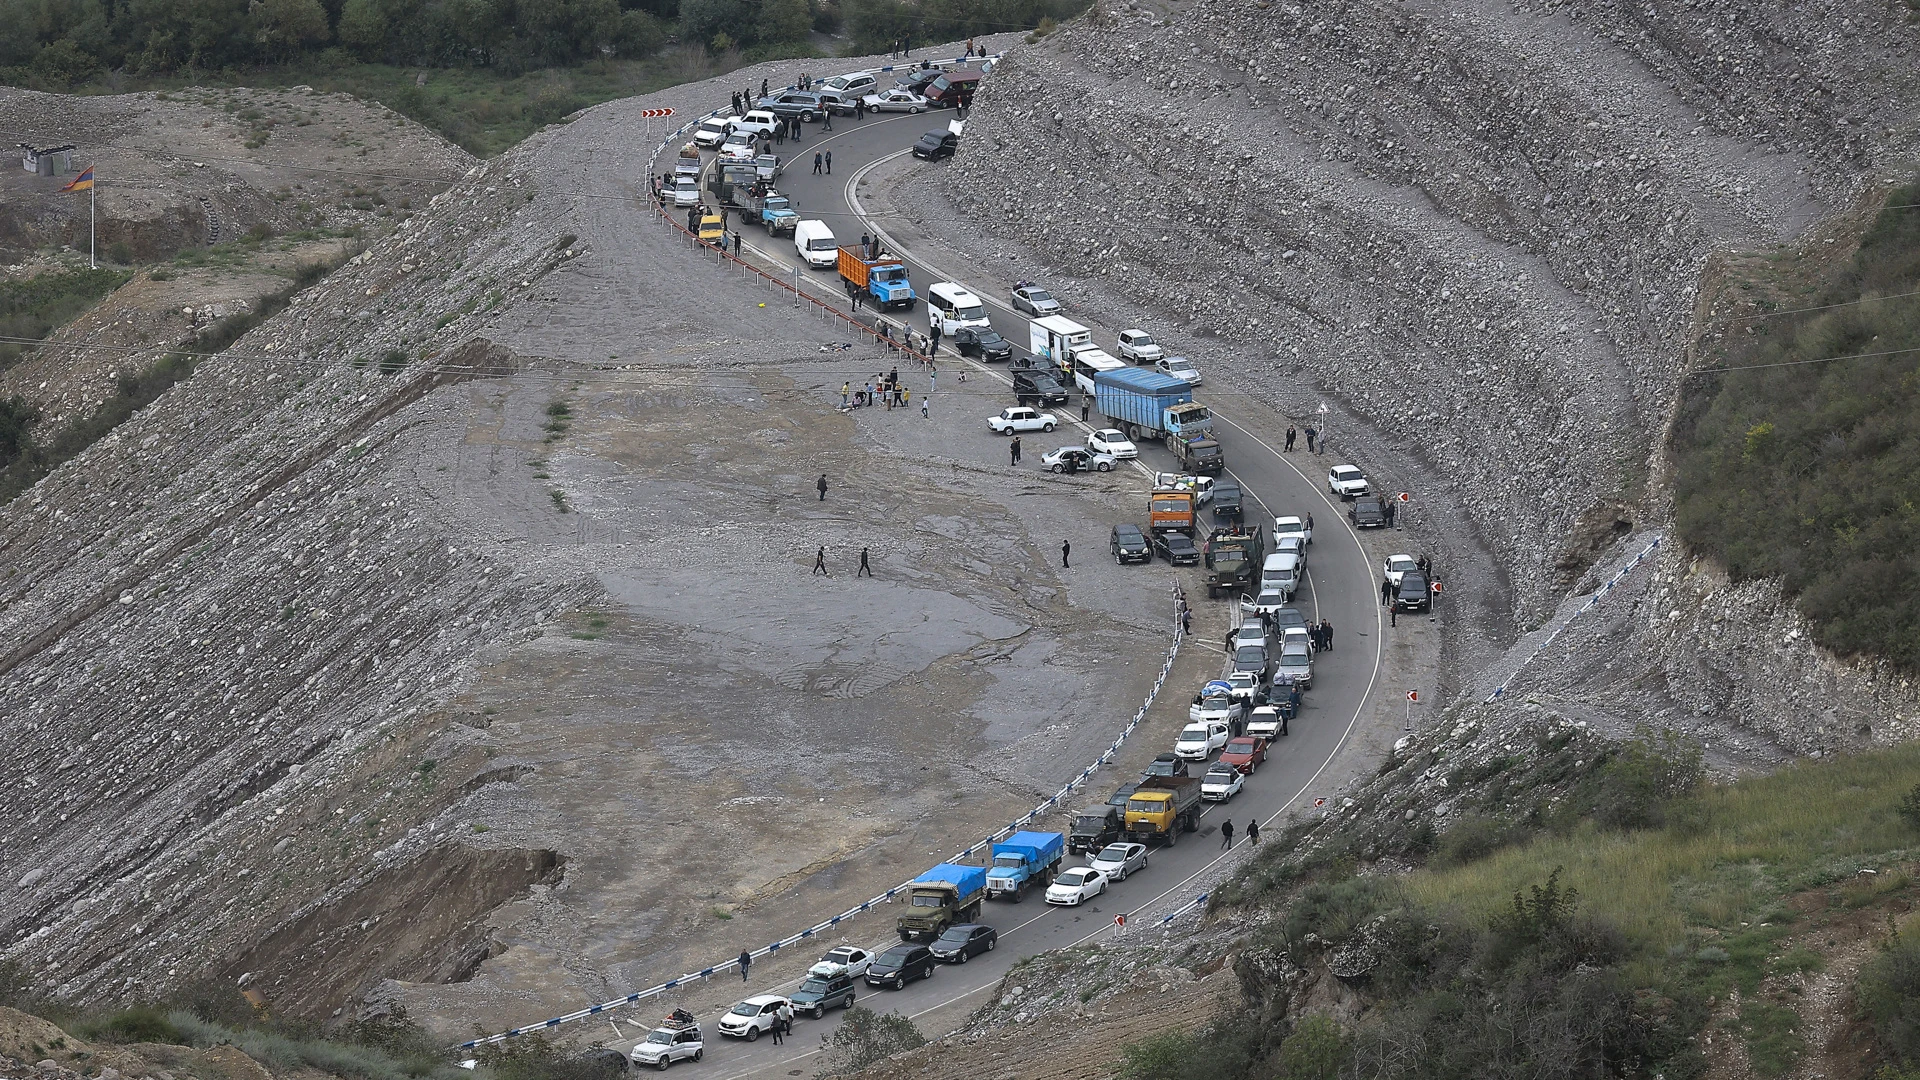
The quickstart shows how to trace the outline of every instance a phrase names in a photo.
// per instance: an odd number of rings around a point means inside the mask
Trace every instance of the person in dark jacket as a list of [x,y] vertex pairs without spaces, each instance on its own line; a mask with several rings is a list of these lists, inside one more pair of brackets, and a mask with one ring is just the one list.
[[828,482],[826,474],[821,474],[816,484],[816,488],[819,494],[819,501],[824,501],[828,488]]
[[1070,568],[1069,559],[1071,548],[1070,541],[1063,540],[1061,550],[1062,564],[1063,568]]
[[750,951],[743,950],[738,959],[738,964],[743,983],[748,980],[748,972],[751,965],[752,959]]

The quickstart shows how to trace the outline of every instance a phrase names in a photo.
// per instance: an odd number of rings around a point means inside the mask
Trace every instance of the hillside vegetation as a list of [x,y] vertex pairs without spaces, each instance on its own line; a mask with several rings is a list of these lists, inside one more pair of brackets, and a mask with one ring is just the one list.
[[1912,877],[1920,840],[1920,745],[1812,763],[1721,787],[1701,787],[1697,753],[1672,739],[1646,739],[1626,745],[1555,796],[1517,796],[1515,787],[1479,783],[1472,810],[1437,837],[1409,820],[1401,849],[1426,867],[1402,876],[1356,875],[1357,863],[1378,853],[1336,848],[1302,860],[1289,835],[1220,894],[1226,910],[1279,909],[1244,947],[1238,964],[1248,1015],[1210,1030],[1165,1035],[1134,1047],[1128,1055],[1133,1080],[1245,1077],[1459,1078],[1700,1076],[1711,1063],[1713,1036],[1755,1076],[1780,1076],[1833,1034],[1808,1031],[1801,1003],[1812,979],[1838,957],[1843,938],[1874,941],[1872,960],[1837,974],[1859,1003],[1861,1076],[1883,1065],[1882,1080],[1920,1075],[1920,924],[1908,925],[1920,891]]
[[1811,624],[1817,641],[1839,653],[1885,657],[1910,672],[1920,667],[1920,368],[1920,183],[1892,191],[1852,258],[1802,283],[1790,252],[1735,271],[1734,292],[1749,300],[1720,327],[1700,373],[1686,379],[1673,434],[1676,526],[1689,545],[1720,560],[1737,579],[1779,577]]
[[195,85],[310,86],[379,100],[482,157],[496,154],[573,111],[614,98],[643,94],[768,59],[818,57],[815,34],[848,31],[850,55],[889,51],[897,40],[923,45],[1043,26],[1086,10],[1087,0],[748,0],[509,0],[485,4],[456,0],[162,0],[102,5],[91,0],[24,0],[0,4],[0,82],[55,92],[119,92]]

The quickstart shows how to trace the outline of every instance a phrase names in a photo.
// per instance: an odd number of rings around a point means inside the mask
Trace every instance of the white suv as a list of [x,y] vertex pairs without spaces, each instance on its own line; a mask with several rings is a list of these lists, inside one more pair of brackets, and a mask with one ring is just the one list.
[[779,1009],[790,1005],[787,998],[777,995],[755,995],[735,1005],[717,1024],[722,1034],[743,1038],[750,1042],[756,1040],[762,1032],[769,1031],[778,1020]]
[[1369,483],[1364,473],[1358,467],[1351,465],[1339,465],[1331,468],[1328,475],[1328,494],[1344,499],[1353,499],[1369,493]]
[[1119,334],[1118,343],[1119,355],[1124,359],[1135,362],[1155,362],[1162,358],[1163,350],[1145,330],[1129,329]]

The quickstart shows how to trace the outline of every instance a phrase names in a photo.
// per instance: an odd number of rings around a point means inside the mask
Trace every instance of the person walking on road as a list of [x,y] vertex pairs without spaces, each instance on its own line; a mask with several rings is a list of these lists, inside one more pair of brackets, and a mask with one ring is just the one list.
[[828,488],[828,482],[826,474],[821,474],[816,484],[816,488],[819,494],[819,501],[824,501]]
[[1083,393],[1080,411],[1081,415],[1081,420],[1083,423],[1087,422],[1090,414],[1091,395]]
[[1011,441],[1010,446],[1010,467],[1019,465],[1021,458],[1021,439],[1016,435]]
[[1294,451],[1296,438],[1296,429],[1290,426],[1286,431],[1285,436],[1285,452],[1290,453]]
[[816,152],[813,162],[813,174],[817,175],[822,173],[823,163],[823,156],[820,152]]
[[752,959],[750,952],[744,949],[737,960],[743,983],[748,982],[748,972],[751,965]]
[[822,110],[822,132],[829,132],[833,131],[832,119],[833,111],[831,107]]
[[930,395],[923,395],[921,412],[922,410],[923,419],[930,419]]
[[760,92],[762,98],[769,96],[770,81],[763,77],[762,86]]
[[1071,548],[1070,541],[1063,540],[1061,549],[1062,565],[1064,570],[1070,568],[1069,559]]
[[831,150],[827,150],[824,155],[825,173],[831,176],[831,167],[832,157]]
[[1304,434],[1308,453],[1316,453],[1315,442],[1316,444],[1317,430],[1311,426],[1304,428]]
[[816,558],[816,563],[813,570],[813,576],[831,576],[824,562],[824,546],[820,546],[817,551]]
[[1393,594],[1393,585],[1390,579],[1383,579],[1381,586],[1381,600],[1383,606],[1390,606]]
[[1190,608],[1183,608],[1181,613],[1182,629],[1183,635],[1190,635],[1192,617]]
[[1259,839],[1259,823],[1257,818],[1249,821],[1246,827],[1246,834],[1250,842],[1257,846]]
[[[778,1036],[783,1036],[792,1033],[792,1023],[794,1011],[789,1004],[782,1004],[776,1014]],[[783,1042],[783,1038],[776,1037],[776,1044]]]
[[850,382],[843,382],[842,397],[842,407],[848,407],[849,405],[851,391]]
[[1334,640],[1335,634],[1333,626],[1329,620],[1323,619],[1320,624],[1324,635],[1326,651],[1332,651],[1334,647]]
[[857,577],[863,574],[871,578],[873,575],[869,563],[869,549],[863,546],[860,553],[859,566],[855,576]]
[[1222,845],[1223,849],[1231,849],[1232,845],[1234,828],[1230,819],[1222,822],[1220,829],[1223,841]]
[[929,338],[930,342],[928,355],[932,356],[937,354],[943,333],[942,327],[936,322],[930,329]]

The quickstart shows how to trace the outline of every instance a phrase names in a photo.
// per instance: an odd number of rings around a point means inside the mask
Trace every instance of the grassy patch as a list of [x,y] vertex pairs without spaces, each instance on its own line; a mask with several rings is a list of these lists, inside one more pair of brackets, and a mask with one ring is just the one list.
[[[1920,206],[1920,183],[1893,191],[1851,260],[1814,274],[1815,281],[1796,285],[1764,267],[1744,267],[1725,291],[1738,315],[1703,340],[1705,368],[1749,368],[1687,378],[1671,438],[1676,467],[1675,521],[1687,543],[1719,559],[1737,579],[1779,577],[1811,623],[1816,640],[1839,653],[1880,655],[1909,671],[1920,670],[1920,576],[1913,573],[1912,553],[1920,542],[1920,296],[1902,296],[1920,290]],[[1769,309],[1799,313],[1756,318]]]
[[9,368],[35,347],[12,339],[43,339],[55,329],[74,319],[129,279],[129,272],[102,269],[47,272],[23,280],[0,283],[0,339],[0,372]]

